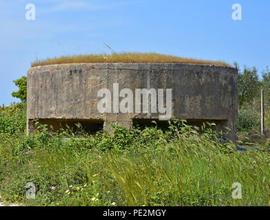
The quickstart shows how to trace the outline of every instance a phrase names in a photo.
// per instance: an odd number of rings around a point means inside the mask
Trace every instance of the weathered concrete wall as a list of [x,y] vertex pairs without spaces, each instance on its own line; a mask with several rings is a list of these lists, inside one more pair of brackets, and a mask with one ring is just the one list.
[[152,88],[161,89],[172,88],[173,97],[173,118],[185,119],[198,121],[213,120],[219,122],[222,127],[226,126],[231,129],[231,138],[233,139],[235,132],[235,122],[237,114],[237,72],[234,68],[203,65],[175,64],[127,64],[123,63],[107,64],[71,64],[51,65],[31,68],[28,73],[28,112],[29,128],[31,131],[32,126],[31,122],[36,119],[57,119],[104,120],[106,128],[110,124],[116,121],[124,126],[128,127],[132,126],[132,118],[144,118],[157,119],[157,114],[102,114],[97,111],[97,103],[100,99],[97,96],[97,91],[103,88],[107,88],[112,91],[113,83],[119,83],[120,89],[127,88],[134,90],[138,88]]

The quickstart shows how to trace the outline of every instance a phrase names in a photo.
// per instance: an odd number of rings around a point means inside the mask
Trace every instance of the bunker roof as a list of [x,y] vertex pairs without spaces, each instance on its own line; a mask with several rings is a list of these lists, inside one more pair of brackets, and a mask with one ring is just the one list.
[[48,65],[59,64],[83,63],[175,63],[190,64],[207,65],[211,65],[225,67],[230,67],[232,66],[222,61],[213,61],[197,59],[187,58],[175,56],[156,53],[113,53],[111,54],[94,54],[84,55],[66,56],[51,58],[44,60],[38,60],[32,63],[32,67]]

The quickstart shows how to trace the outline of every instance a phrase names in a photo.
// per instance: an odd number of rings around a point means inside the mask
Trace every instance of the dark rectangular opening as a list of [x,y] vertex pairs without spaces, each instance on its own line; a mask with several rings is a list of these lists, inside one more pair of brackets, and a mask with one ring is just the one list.
[[144,129],[148,127],[156,127],[160,129],[165,130],[169,128],[169,122],[167,121],[162,121],[154,119],[133,119],[133,127],[141,129]]
[[188,125],[200,127],[202,127],[204,123],[207,128],[207,123],[213,123],[215,124],[217,129],[219,129],[225,127],[225,126],[227,122],[226,120],[214,120],[198,119],[188,119],[186,120]]
[[95,119],[89,119],[91,120],[85,119],[39,119],[37,120],[32,120],[31,119],[30,124],[32,124],[32,129],[34,129],[35,130],[37,125],[39,124],[43,125],[47,125],[50,131],[56,132],[61,130],[68,130],[76,134],[86,133],[91,134],[95,133],[99,131],[103,131],[104,126],[104,122],[103,120]]
[[[156,127],[163,130],[167,130],[169,127],[169,121],[162,121],[155,119],[133,119],[133,127],[139,128],[140,129],[144,129],[148,127]],[[212,125],[212,128],[214,128],[217,130],[221,130],[225,128],[227,121],[225,120],[208,120],[202,119],[204,120],[196,119],[187,119],[186,121],[188,125],[195,126],[202,128],[203,125],[205,125],[205,127],[210,127],[209,123],[213,123],[217,126],[213,127]]]

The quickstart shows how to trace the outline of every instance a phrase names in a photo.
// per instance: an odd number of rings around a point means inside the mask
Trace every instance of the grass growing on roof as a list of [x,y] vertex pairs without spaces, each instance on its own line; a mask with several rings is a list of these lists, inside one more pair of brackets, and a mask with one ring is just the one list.
[[44,60],[39,60],[32,63],[32,67],[48,65],[59,64],[82,63],[183,63],[192,64],[211,65],[227,67],[231,66],[221,61],[213,61],[196,59],[179,57],[176,56],[166,55],[155,53],[114,53],[112,54],[96,54],[84,55],[68,56],[64,56],[56,58],[52,58]]

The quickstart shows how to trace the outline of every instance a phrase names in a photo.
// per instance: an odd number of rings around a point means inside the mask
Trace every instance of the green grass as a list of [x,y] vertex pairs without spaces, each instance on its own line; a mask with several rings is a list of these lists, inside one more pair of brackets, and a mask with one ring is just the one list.
[[[202,205],[269,205],[270,185],[270,154],[264,150],[241,153],[235,152],[235,146],[231,143],[220,144],[217,136],[213,131],[206,129],[201,133],[195,128],[188,126],[181,122],[174,122],[166,133],[156,128],[149,128],[142,131],[135,129],[129,131],[123,128],[115,127],[115,135],[99,134],[92,136],[85,135],[77,137],[67,132],[56,134],[49,133],[45,127],[41,127],[41,131],[29,136],[25,136],[23,127],[11,132],[7,129],[0,129],[0,194],[6,201],[28,205],[88,205],[92,206],[105,205],[159,205],[163,206]],[[23,120],[24,108],[13,106],[14,115],[5,118],[6,114],[10,114],[10,109],[2,111],[0,115],[3,121],[8,120],[8,124],[14,124],[18,119]],[[36,200],[25,200],[25,186],[27,182],[34,182],[38,188]],[[243,200],[233,200],[231,187],[234,182],[242,183],[243,190]]]
[[225,67],[229,67],[231,66],[221,61],[212,61],[187,58],[180,57],[168,55],[164,55],[156,53],[114,53],[112,54],[96,54],[88,55],[66,56],[60,57],[43,60],[39,60],[32,63],[32,67],[48,65],[59,64],[82,63],[182,63],[193,64],[212,65]]

